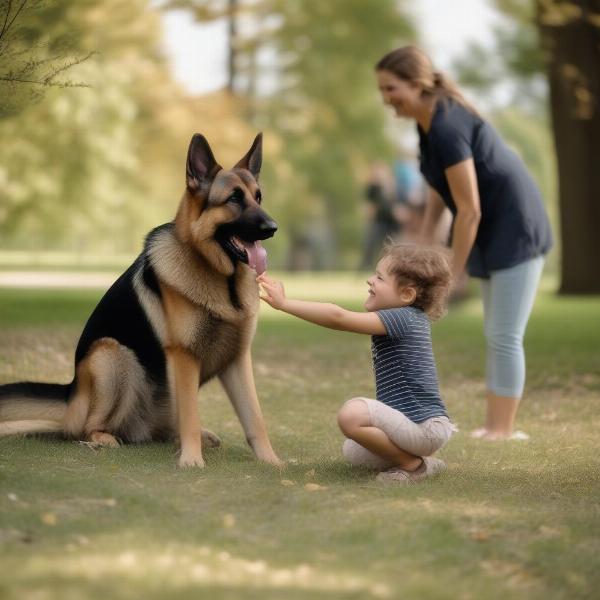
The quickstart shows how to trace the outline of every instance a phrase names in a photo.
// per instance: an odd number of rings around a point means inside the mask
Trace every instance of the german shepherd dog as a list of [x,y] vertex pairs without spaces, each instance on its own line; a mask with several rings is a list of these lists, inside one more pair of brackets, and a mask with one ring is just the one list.
[[282,465],[269,442],[254,383],[251,358],[251,343],[256,328],[259,300],[256,276],[266,269],[266,253],[260,242],[274,235],[278,225],[264,212],[258,178],[262,161],[262,134],[258,135],[247,154],[230,170],[224,170],[215,159],[206,138],[195,133],[187,151],[186,188],[174,220],[149,232],[142,253],[109,289],[90,316],[76,348],[74,380],[67,385],[25,382],[0,385],[0,435],[46,432],[60,432],[68,437],[106,446],[180,438],[180,467],[204,467],[202,445],[219,445],[219,438],[201,427],[197,404],[199,387],[216,375],[220,380],[240,420],[248,442],[258,459],[277,465]]

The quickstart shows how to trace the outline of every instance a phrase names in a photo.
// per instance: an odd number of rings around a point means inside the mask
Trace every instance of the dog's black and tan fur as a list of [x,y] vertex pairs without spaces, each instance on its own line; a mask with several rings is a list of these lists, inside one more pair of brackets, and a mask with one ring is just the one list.
[[25,382],[0,386],[0,435],[40,432],[61,432],[72,438],[110,446],[126,443],[179,438],[181,446],[180,466],[203,466],[202,443],[214,445],[220,441],[214,434],[200,428],[197,398],[199,386],[218,375],[241,422],[248,441],[258,459],[277,465],[281,464],[268,439],[253,380],[250,348],[256,325],[259,301],[255,270],[249,267],[247,249],[255,242],[272,236],[277,226],[261,208],[261,192],[257,181],[262,161],[262,139],[259,134],[250,149],[234,168],[226,172],[218,165],[205,138],[197,134],[191,140],[186,165],[186,189],[174,221],[156,228],[148,234],[143,252],[106,293],[89,318],[76,348],[74,380],[66,385]]

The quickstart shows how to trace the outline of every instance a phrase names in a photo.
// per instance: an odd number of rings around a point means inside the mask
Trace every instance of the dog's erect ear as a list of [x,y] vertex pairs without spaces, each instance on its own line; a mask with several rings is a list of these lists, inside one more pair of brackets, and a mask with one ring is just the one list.
[[256,137],[248,153],[236,164],[234,168],[241,168],[246,169],[251,172],[257,181],[259,175],[262,163],[262,133],[259,133]]
[[188,189],[192,191],[196,191],[204,181],[213,179],[218,171],[222,168],[216,161],[206,138],[200,134],[194,134],[191,140],[188,151],[186,167],[186,181]]

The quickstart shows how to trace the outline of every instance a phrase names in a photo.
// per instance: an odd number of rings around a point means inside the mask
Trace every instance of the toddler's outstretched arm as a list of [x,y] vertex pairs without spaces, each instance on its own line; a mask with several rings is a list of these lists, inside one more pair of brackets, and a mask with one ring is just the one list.
[[331,303],[314,302],[290,299],[285,296],[284,288],[282,283],[272,279],[264,273],[257,278],[261,291],[260,298],[274,308],[295,316],[312,323],[332,329],[372,335],[386,335],[386,329],[376,312],[360,312],[350,311]]

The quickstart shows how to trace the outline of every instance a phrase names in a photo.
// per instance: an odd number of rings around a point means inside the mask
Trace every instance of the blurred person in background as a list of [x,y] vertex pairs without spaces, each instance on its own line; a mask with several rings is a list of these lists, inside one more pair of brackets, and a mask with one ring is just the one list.
[[480,278],[484,308],[484,328],[487,344],[486,393],[487,409],[484,426],[472,432],[472,436],[489,440],[510,439],[527,439],[526,433],[514,431],[514,424],[525,383],[525,362],[523,339],[546,256],[552,245],[552,236],[548,219],[539,190],[519,157],[509,149],[496,132],[465,99],[455,85],[443,74],[435,70],[429,57],[415,46],[406,46],[386,54],[375,66],[378,86],[385,104],[393,108],[397,116],[414,119],[419,137],[420,169],[428,184],[427,201],[421,232],[422,241],[430,241],[447,206],[453,215],[451,242],[453,253],[453,274],[456,282],[461,280],[466,266],[470,275]]
[[397,217],[396,210],[398,206],[396,186],[393,173],[389,165],[384,162],[377,161],[370,165],[368,178],[364,194],[364,211],[366,219],[366,226],[363,250],[360,266],[360,270],[370,270],[374,265],[386,239],[396,237],[400,232],[401,224]]
[[406,152],[402,152],[400,156],[393,162],[393,170],[396,186],[397,200],[396,217],[402,224],[402,233],[404,239],[415,239],[421,228],[422,219],[424,212],[426,195],[424,182],[419,172],[415,161]]

